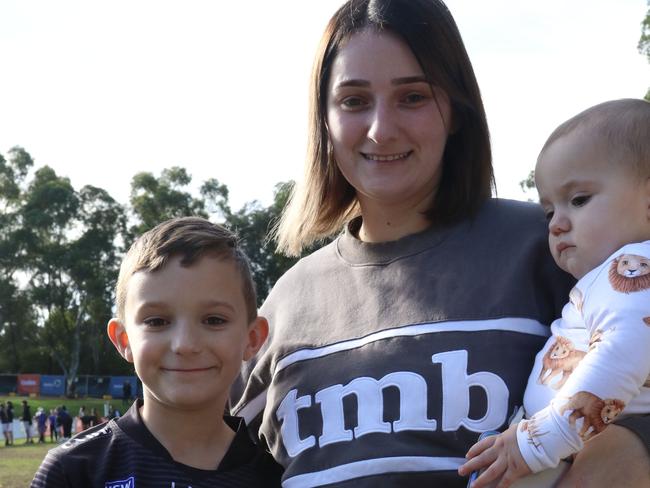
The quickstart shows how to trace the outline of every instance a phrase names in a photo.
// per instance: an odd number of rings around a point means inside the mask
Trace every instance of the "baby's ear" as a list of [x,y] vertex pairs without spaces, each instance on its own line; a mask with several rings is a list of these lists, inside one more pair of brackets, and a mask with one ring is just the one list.
[[646,205],[646,212],[648,220],[650,220],[650,177],[646,177],[645,187]]
[[107,331],[109,338],[122,357],[127,361],[133,364],[133,357],[126,329],[121,321],[117,318],[113,318],[108,322]]
[[247,361],[253,357],[260,349],[268,337],[269,329],[268,322],[264,317],[258,316],[248,325],[248,336],[247,334],[248,343],[244,351],[243,361]]

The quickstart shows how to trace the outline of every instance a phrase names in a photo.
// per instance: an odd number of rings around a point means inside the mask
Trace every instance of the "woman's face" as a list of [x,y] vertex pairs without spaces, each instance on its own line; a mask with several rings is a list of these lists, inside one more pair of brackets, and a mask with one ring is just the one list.
[[427,206],[434,194],[441,176],[441,161],[450,126],[451,114],[449,99],[443,90],[432,86],[426,81],[423,71],[409,47],[397,36],[388,32],[378,33],[367,29],[353,35],[342,48],[333,63],[327,90],[327,126],[336,161],[345,178],[355,188],[362,208],[372,204],[381,206],[400,205]]

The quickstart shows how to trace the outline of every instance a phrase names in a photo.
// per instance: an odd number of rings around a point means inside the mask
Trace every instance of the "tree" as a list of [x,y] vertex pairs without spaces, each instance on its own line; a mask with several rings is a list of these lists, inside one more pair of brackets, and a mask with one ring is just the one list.
[[238,211],[229,215],[226,224],[240,236],[242,248],[250,260],[257,291],[259,305],[265,299],[277,279],[290,267],[296,262],[297,258],[289,258],[276,252],[274,243],[269,240],[269,234],[273,226],[279,218],[289,196],[293,182],[285,182],[276,184],[274,195],[274,202],[266,208],[256,201],[248,203]]
[[60,177],[46,165],[36,171],[32,180],[23,192],[21,207],[19,211],[23,235],[26,243],[25,258],[22,271],[27,277],[27,290],[40,325],[37,340],[43,353],[51,356],[67,378],[69,395],[78,373],[83,350],[98,350],[104,337],[104,327],[111,315],[112,289],[117,273],[118,266],[116,241],[123,237],[125,225],[124,210],[103,190],[89,185],[76,192],[68,178]]
[[26,257],[25,249],[27,242],[20,218],[20,211],[22,200],[21,186],[33,164],[31,156],[21,147],[16,146],[8,151],[9,161],[0,154],[0,350],[7,352],[0,356],[0,370],[21,372],[30,364],[32,340],[36,333],[36,325],[27,294],[18,284],[18,277]]
[[[184,168],[173,167],[162,171],[161,175],[158,179],[151,172],[142,172],[135,175],[132,179],[130,201],[132,215],[137,221],[129,230],[129,241],[163,221],[176,217],[189,216],[197,216],[208,217],[205,208],[205,200],[193,197],[186,188],[193,180]],[[207,194],[219,196],[223,191],[214,179],[213,187],[209,187],[205,190]],[[227,200],[227,188],[225,194]]]
[[[642,28],[641,35],[638,45],[638,49],[640,53],[645,55],[649,63],[650,61],[650,1],[647,2],[649,7],[645,17],[641,24]],[[650,87],[645,96],[646,100],[650,101]]]

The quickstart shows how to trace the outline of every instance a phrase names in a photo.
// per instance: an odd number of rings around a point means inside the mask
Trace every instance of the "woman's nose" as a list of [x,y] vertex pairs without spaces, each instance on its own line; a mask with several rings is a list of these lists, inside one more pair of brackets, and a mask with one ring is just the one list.
[[396,137],[398,129],[397,128],[397,120],[396,115],[386,103],[377,103],[370,113],[370,117],[367,135],[368,139],[377,144],[382,144],[390,141]]

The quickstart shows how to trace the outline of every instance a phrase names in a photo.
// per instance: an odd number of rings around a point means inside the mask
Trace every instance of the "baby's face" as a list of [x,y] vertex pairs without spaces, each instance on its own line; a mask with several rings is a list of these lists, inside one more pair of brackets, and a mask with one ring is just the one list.
[[225,404],[230,386],[239,372],[242,360],[247,358],[250,338],[247,311],[242,289],[242,281],[235,263],[205,255],[189,267],[180,266],[180,257],[172,258],[163,269],[155,272],[137,272],[129,280],[126,293],[125,316],[128,344],[127,359],[132,361],[144,386],[145,405],[152,407],[159,405],[175,408],[194,408],[202,406]]
[[609,159],[616,151],[606,151],[602,144],[595,144],[591,138],[576,130],[553,142],[540,156],[535,170],[536,184],[542,205],[549,221],[549,243],[551,252],[557,264],[578,279],[599,265],[624,244],[650,239],[650,179],[641,179],[627,162],[613,161]]

